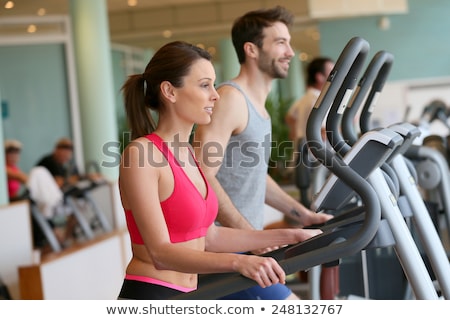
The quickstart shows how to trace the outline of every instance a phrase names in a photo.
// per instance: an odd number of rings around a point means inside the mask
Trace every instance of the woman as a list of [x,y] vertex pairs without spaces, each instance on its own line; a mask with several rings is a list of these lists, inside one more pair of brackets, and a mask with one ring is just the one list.
[[[234,229],[216,226],[214,222],[218,208],[216,195],[206,180],[195,159],[189,141],[194,124],[206,124],[211,120],[214,104],[219,98],[214,86],[215,74],[210,55],[204,50],[187,43],[176,41],[167,44],[157,51],[147,66],[144,73],[130,76],[123,87],[126,112],[133,140],[124,150],[121,161],[119,182],[122,204],[124,208],[132,245],[132,258],[127,267],[126,274],[119,299],[166,299],[179,294],[196,290],[198,274],[236,272],[256,281],[262,287],[285,282],[285,272],[273,258],[231,253],[248,251],[300,242],[320,233],[320,230],[291,229],[281,229],[261,231]],[[158,112],[157,126],[149,109]]]
[[12,201],[24,199],[20,192],[25,186],[28,180],[28,175],[20,169],[19,164],[22,146],[21,142],[16,140],[10,139],[11,140],[6,140],[4,145],[5,151],[5,160],[7,177],[8,189],[9,200]]

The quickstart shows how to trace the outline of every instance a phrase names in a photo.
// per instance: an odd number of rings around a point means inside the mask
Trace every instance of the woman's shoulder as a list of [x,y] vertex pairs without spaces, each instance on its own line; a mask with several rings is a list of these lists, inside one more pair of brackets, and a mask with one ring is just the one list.
[[163,160],[163,155],[153,140],[148,138],[148,136],[142,136],[131,141],[125,148],[122,155],[123,159],[138,161],[138,163],[149,163],[147,164],[155,163],[159,163]]

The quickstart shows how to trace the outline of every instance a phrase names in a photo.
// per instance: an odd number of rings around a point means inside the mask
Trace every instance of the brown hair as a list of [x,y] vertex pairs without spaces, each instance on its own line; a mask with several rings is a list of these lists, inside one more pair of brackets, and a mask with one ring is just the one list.
[[71,139],[69,138],[60,138],[55,145],[55,148],[58,149],[66,149],[73,150],[73,144]]
[[156,127],[156,122],[149,109],[160,112],[163,105],[160,95],[160,84],[164,81],[168,81],[175,87],[183,87],[183,79],[189,72],[192,64],[199,59],[205,59],[211,62],[211,55],[205,50],[183,41],[174,41],[165,45],[158,50],[151,59],[145,69],[144,73],[131,75],[124,84],[122,88],[128,124],[131,131],[131,139],[135,139],[150,133],[154,131]]
[[292,26],[294,19],[293,14],[283,7],[278,6],[268,9],[262,9],[251,11],[236,19],[231,30],[232,40],[240,64],[245,63],[244,43],[249,42],[254,43],[258,48],[262,48],[263,38],[263,30],[277,22],[282,22],[288,27]]
[[325,65],[328,63],[334,63],[334,62],[331,58],[327,57],[316,57],[308,64],[307,69],[307,85],[315,85],[316,83],[316,73],[325,74]]

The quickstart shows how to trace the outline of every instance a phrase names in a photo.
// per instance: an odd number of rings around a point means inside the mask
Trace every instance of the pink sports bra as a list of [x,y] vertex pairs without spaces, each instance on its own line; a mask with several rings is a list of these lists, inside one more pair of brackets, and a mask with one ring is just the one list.
[[[171,168],[174,178],[174,189],[171,195],[165,200],[160,203],[169,233],[171,243],[182,242],[205,236],[208,228],[214,221],[217,215],[218,209],[218,201],[214,191],[208,183],[200,167],[197,165],[207,187],[207,193],[206,198],[202,197],[198,190],[192,182],[161,138],[155,134],[150,134],[145,137],[152,142],[163,154],[167,160]],[[131,211],[132,210],[125,210],[126,221],[132,244],[143,244],[143,240]]]

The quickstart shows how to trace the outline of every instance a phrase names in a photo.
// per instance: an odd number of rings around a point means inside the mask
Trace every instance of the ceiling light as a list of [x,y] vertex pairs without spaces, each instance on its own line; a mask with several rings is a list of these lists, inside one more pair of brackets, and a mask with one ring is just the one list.
[[137,0],[128,0],[127,2],[128,6],[132,7],[137,6],[138,2]]
[[171,38],[172,36],[172,31],[170,30],[164,30],[162,34],[164,38]]
[[307,61],[309,56],[308,55],[306,52],[301,52],[298,56],[300,61],[304,61],[303,62]]
[[208,47],[207,51],[213,56],[215,55],[217,50],[216,49],[215,47]]
[[44,16],[46,13],[46,9],[44,8],[39,8],[37,11],[37,15],[40,16]]
[[7,1],[4,6],[5,9],[12,9],[14,6],[14,2],[12,1]]
[[37,29],[36,25],[32,24],[30,24],[27,29],[27,32],[30,33],[34,33],[38,30]]

